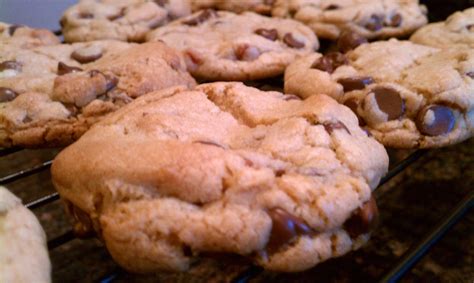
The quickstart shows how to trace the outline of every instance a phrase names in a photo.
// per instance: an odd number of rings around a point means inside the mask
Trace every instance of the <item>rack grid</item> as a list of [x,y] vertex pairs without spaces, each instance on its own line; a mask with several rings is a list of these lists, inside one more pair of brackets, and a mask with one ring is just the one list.
[[[457,222],[461,220],[474,205],[474,190],[471,190],[462,200],[458,202],[446,216],[437,224],[417,243],[401,256],[399,260],[391,269],[386,271],[385,275],[380,280],[383,282],[397,282],[438,242]],[[403,160],[393,166],[385,176],[381,180],[377,190],[408,167],[424,156],[429,150],[416,150]],[[14,172],[0,178],[0,185],[5,185],[49,169],[53,160],[48,160],[30,168]],[[36,209],[48,205],[60,199],[58,193],[54,192],[43,196],[27,203],[26,207],[30,209]],[[239,283],[248,282],[264,271],[261,267],[251,265],[233,279],[232,282]],[[48,241],[48,248],[52,250],[76,238],[72,229]],[[112,282],[119,276],[122,271],[115,271],[103,277],[98,281],[105,283]],[[0,157],[4,157],[22,150],[21,148],[0,149]]]

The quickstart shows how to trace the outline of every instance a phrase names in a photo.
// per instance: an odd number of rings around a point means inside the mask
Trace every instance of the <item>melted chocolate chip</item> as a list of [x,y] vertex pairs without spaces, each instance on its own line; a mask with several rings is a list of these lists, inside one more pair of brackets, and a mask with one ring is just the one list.
[[368,22],[365,26],[365,28],[371,31],[377,31],[383,28],[383,24],[384,20],[383,16],[376,15],[372,15]]
[[111,21],[115,21],[116,20],[124,17],[125,15],[125,10],[127,9],[123,8],[119,11],[119,13],[112,15],[108,16],[107,19]]
[[25,27],[22,25],[11,25],[10,27],[9,25],[8,32],[10,36],[13,36],[16,30],[22,27]]
[[348,62],[344,54],[337,52],[331,52],[319,58],[312,64],[311,68],[317,69],[323,71],[330,73],[333,73],[335,69],[337,69],[339,66],[347,64]]
[[403,18],[401,14],[397,13],[391,17],[390,21],[389,26],[394,27],[398,27],[402,24],[402,20]]
[[286,33],[283,38],[283,42],[290,47],[298,49],[303,48],[305,45],[305,43],[296,39],[293,35],[292,33]]
[[61,76],[70,73],[83,71],[81,68],[72,66],[69,66],[62,62],[59,62],[58,64],[57,71],[57,75]]
[[431,105],[424,108],[419,112],[416,122],[417,127],[422,134],[430,136],[436,136],[449,133],[453,130],[456,120],[452,109],[446,106],[440,105]]
[[0,87],[0,103],[8,102],[14,100],[17,96],[18,95],[16,92],[9,88],[4,87]]
[[272,41],[274,41],[278,39],[278,31],[275,29],[267,29],[261,28],[256,30],[255,29],[255,33]]
[[301,98],[295,95],[291,94],[287,94],[283,96],[283,100],[287,101],[294,100],[301,100]]
[[356,99],[355,98],[351,98],[344,102],[344,105],[351,109],[356,115],[358,119],[359,125],[359,126],[363,126],[365,125],[365,121],[358,115],[358,111],[357,110],[359,105]]
[[107,75],[103,74],[106,80],[106,92],[110,91],[111,90],[116,87],[119,81],[120,80],[116,77],[112,75]]
[[237,59],[243,61],[252,61],[256,59],[260,56],[260,52],[258,48],[253,46],[250,46],[246,44],[242,45],[240,45],[236,47],[234,51]]
[[102,51],[100,48],[93,46],[89,46],[91,47],[87,47],[79,49],[75,51],[71,54],[71,58],[72,58],[82,64],[84,64],[92,62],[102,57]]
[[82,19],[90,19],[94,18],[94,15],[92,13],[88,12],[82,12],[79,14],[79,18]]
[[324,9],[326,10],[335,10],[340,8],[341,7],[335,4],[331,4]]
[[344,130],[349,134],[351,134],[348,128],[342,122],[338,121],[334,122],[324,122],[323,125],[326,131],[330,134],[331,134],[336,130]]
[[313,230],[301,219],[291,214],[280,208],[274,208],[267,211],[272,220],[272,226],[271,233],[269,241],[267,245],[267,251],[274,252],[278,250],[283,246],[290,243],[296,236],[301,235],[305,235],[312,234]]
[[164,7],[166,3],[167,5],[169,2],[168,0],[154,0],[153,2],[159,6]]
[[21,72],[22,68],[22,64],[21,63],[14,60],[10,60],[8,61],[4,61],[1,63],[0,64],[0,72],[7,70],[14,70],[18,72]]
[[354,32],[350,31],[346,31],[342,32],[337,41],[337,46],[340,51],[344,53],[354,49],[360,45],[368,42],[366,38]]
[[27,114],[22,120],[22,122],[26,124],[27,123],[29,123],[33,121]]
[[373,90],[375,99],[380,110],[388,115],[388,120],[392,120],[396,119],[400,117],[404,114],[405,110],[405,103],[398,92],[394,89],[386,87],[379,87]]
[[372,84],[375,81],[370,77],[353,77],[351,78],[342,78],[337,81],[337,82],[343,86],[344,93],[345,92],[349,92],[355,90],[359,90],[363,89],[368,85]]
[[222,145],[218,143],[211,141],[197,140],[192,143],[198,143],[207,145],[214,146],[225,149],[226,148]]
[[474,71],[472,71],[467,73],[466,74],[466,75],[474,79]]
[[357,209],[348,220],[344,223],[344,227],[352,238],[356,238],[360,235],[365,234],[373,230],[376,226],[378,222],[378,215],[379,215],[377,206],[374,198],[371,198],[370,200],[363,204],[361,208]]
[[208,20],[209,18],[217,16],[217,14],[214,10],[210,9],[206,9],[208,10],[203,10],[201,13],[194,17],[190,19],[183,21],[182,23],[186,25],[192,26],[196,26]]

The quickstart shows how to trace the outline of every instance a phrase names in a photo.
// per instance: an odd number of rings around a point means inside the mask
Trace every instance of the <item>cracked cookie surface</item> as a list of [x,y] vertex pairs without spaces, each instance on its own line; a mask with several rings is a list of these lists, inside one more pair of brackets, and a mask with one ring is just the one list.
[[329,258],[339,256],[359,247],[366,241],[377,217],[377,208],[370,194],[387,170],[388,158],[385,149],[358,126],[357,118],[350,110],[327,96],[313,96],[303,100],[277,92],[265,92],[237,83],[220,83],[203,84],[192,90],[177,88],[147,94],[119,110],[91,128],[84,136],[59,154],[52,164],[53,183],[78,222],[77,231],[97,231],[116,261],[128,270],[138,272],[153,272],[161,269],[186,271],[193,259],[204,253],[226,253],[246,256],[267,269],[288,272],[305,270]]
[[66,42],[88,41],[106,39],[113,39],[134,42],[139,42],[143,41],[147,32],[159,26],[166,24],[169,20],[184,16],[189,14],[191,9],[187,0],[159,0],[155,1],[147,0],[81,0],[79,3],[66,10],[61,20],[62,31]]
[[205,80],[250,80],[267,78],[282,74],[287,65],[299,56],[310,53],[318,48],[319,44],[317,39],[311,30],[299,22],[287,19],[278,19],[270,18],[249,12],[241,14],[235,14],[230,12],[209,10],[203,10],[150,32],[147,36],[148,41],[162,41],[184,53],[189,70],[195,77]]
[[37,282],[46,283],[51,282],[51,265],[46,244],[46,236],[38,220],[33,213],[22,205],[21,200],[5,188],[0,186],[0,282]]
[[273,5],[275,1],[273,0],[190,0],[193,12],[198,10],[212,8],[210,9],[225,10],[240,13],[248,11],[252,11],[261,14],[270,15]]
[[444,146],[460,142],[472,136],[474,131],[474,53],[472,49],[462,48],[442,50],[405,41],[391,40],[362,45],[344,55],[340,53],[329,53],[324,56],[316,53],[296,61],[287,68],[285,75],[285,92],[305,97],[320,93],[328,94],[349,107],[358,115],[361,125],[365,126],[376,138],[386,146],[402,148],[424,148]]
[[184,61],[180,54],[161,43],[151,43],[136,45],[115,41],[99,41],[46,47],[29,50],[18,50],[1,52],[0,75],[4,78],[0,78],[0,146],[7,147],[15,145],[30,147],[67,145],[76,139],[94,123],[107,114],[128,103],[135,98],[149,92],[177,85],[195,86],[195,81],[186,70]]
[[458,11],[450,16],[443,22],[432,23],[423,27],[418,30],[411,36],[410,40],[416,43],[441,48],[451,48],[455,47],[462,48],[474,48],[474,7],[463,11]]
[[421,26],[427,23],[426,13],[426,9],[423,5],[419,5],[419,0],[346,0],[342,1],[338,0],[277,0],[272,11],[273,16],[280,17],[290,17],[302,22],[311,27],[318,37],[334,40],[345,30],[350,30],[370,39],[380,38],[399,37],[408,35]]

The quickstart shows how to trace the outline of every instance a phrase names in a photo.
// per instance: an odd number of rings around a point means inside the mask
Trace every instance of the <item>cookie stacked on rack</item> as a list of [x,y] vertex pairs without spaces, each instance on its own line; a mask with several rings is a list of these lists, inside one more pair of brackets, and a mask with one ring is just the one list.
[[[81,235],[96,235],[103,240],[114,259],[126,269],[135,272],[155,272],[159,270],[187,270],[194,260],[209,253],[238,254],[269,270],[292,272],[308,269],[323,261],[358,248],[366,242],[377,221],[378,210],[371,193],[388,169],[388,156],[383,146],[402,148],[430,148],[459,143],[474,134],[474,51],[470,48],[473,17],[470,9],[454,15],[445,22],[420,28],[427,23],[426,8],[415,0],[353,1],[305,1],[275,0],[216,1],[190,0],[152,1],[145,0],[97,1],[82,0],[67,10],[61,20],[65,42],[61,45],[53,34],[28,28],[4,25],[0,50],[0,145],[35,147],[69,145],[55,160],[52,169],[53,182],[76,222],[76,232]],[[447,34],[442,42],[433,41],[434,32]],[[405,39],[418,29],[409,42]]]

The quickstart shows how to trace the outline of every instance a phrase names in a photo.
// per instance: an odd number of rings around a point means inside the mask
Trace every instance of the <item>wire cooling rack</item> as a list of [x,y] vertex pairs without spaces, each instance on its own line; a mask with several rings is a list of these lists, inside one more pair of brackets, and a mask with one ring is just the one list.
[[[474,190],[470,190],[470,192],[449,211],[442,220],[434,226],[431,230],[426,232],[425,236],[400,257],[399,261],[393,265],[391,269],[386,271],[384,276],[379,279],[383,282],[397,282],[427,253],[429,249],[439,241],[474,205]],[[377,190],[408,167],[425,155],[429,151],[425,150],[417,150],[401,161],[393,166],[389,172],[383,177]],[[0,185],[5,185],[22,179],[49,169],[52,163],[52,159],[26,169],[11,173],[0,178]],[[26,206],[30,209],[35,209],[46,206],[58,200],[59,196],[57,192],[44,195],[27,203]],[[233,279],[232,282],[239,283],[248,282],[264,271],[261,267],[251,265]],[[48,248],[52,250],[76,238],[72,229],[48,241]],[[99,282],[113,282],[120,275],[121,271],[114,271],[99,279]],[[16,153],[22,150],[21,148],[0,149],[0,158],[4,158],[11,154]]]

